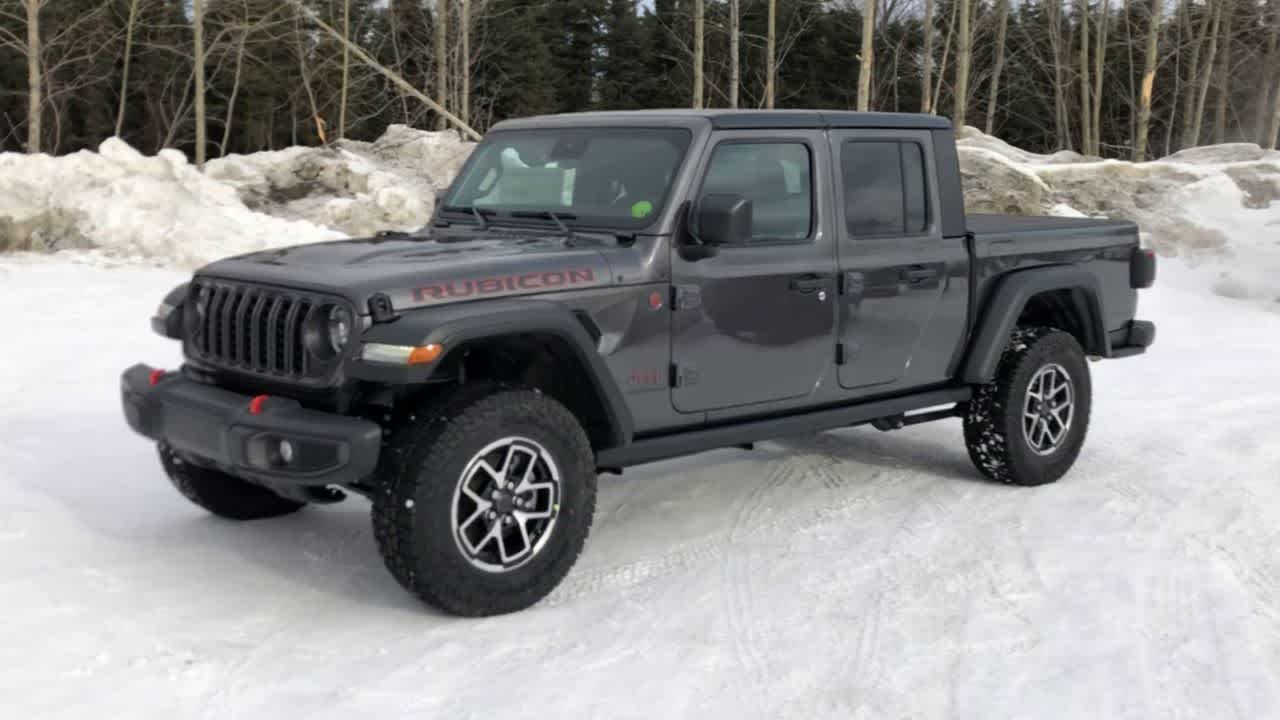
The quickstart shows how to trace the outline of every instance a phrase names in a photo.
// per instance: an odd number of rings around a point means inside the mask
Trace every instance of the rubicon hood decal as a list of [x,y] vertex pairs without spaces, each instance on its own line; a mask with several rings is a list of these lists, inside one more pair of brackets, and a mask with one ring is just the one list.
[[595,270],[589,266],[560,270],[537,271],[469,279],[443,281],[414,288],[409,292],[412,302],[418,305],[432,304],[436,302],[460,300],[476,296],[499,296],[569,287],[593,286],[598,284]]

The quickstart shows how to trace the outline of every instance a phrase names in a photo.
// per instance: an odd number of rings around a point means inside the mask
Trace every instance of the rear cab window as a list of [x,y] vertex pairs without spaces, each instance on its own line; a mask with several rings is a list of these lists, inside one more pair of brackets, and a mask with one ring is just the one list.
[[847,232],[854,237],[916,236],[929,232],[931,213],[928,181],[922,145],[914,140],[880,139],[854,139],[841,142],[839,157],[843,212]]

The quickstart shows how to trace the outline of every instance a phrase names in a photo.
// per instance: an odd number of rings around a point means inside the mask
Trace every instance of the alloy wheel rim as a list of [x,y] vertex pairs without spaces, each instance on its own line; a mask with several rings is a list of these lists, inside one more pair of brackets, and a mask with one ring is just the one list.
[[473,566],[488,572],[508,572],[526,564],[540,552],[550,538],[558,516],[562,474],[549,452],[540,444],[526,437],[508,436],[487,445],[474,455],[461,474],[451,502],[451,520],[455,542],[463,557]]
[[1039,369],[1028,384],[1022,411],[1022,426],[1024,438],[1032,451],[1039,455],[1049,455],[1059,449],[1065,442],[1073,423],[1075,406],[1074,387],[1071,377],[1060,364],[1048,364]]

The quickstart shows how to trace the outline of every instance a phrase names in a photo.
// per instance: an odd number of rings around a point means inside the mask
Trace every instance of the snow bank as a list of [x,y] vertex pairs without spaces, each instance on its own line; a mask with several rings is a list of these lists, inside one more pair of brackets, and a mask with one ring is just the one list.
[[1210,270],[1214,290],[1223,296],[1280,302],[1280,170],[1280,152],[1264,150],[1255,144],[1236,143],[1188,149],[1157,161],[1138,163],[1088,158],[1066,151],[1049,156],[1025,152],[967,126],[958,133],[961,164],[966,187],[966,204],[970,211],[1021,214],[1081,214],[1131,220],[1139,224],[1145,242],[1166,257],[1180,256],[1190,265]]
[[447,184],[471,148],[453,132],[432,133],[394,125],[374,143],[343,141],[330,148],[296,148],[213,160],[202,174],[177,151],[167,150],[148,158],[116,138],[106,140],[96,152],[85,151],[56,158],[45,155],[0,154],[0,250],[92,250],[95,254],[190,267],[232,254],[373,232],[382,228],[407,229],[422,226],[431,213],[435,190]]

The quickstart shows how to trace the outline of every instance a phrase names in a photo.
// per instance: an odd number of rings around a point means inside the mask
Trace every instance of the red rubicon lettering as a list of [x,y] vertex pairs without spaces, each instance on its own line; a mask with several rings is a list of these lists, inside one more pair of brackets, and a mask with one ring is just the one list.
[[411,293],[416,303],[427,303],[441,300],[466,298],[475,295],[490,295],[516,292],[520,290],[536,290],[546,288],[555,288],[596,282],[594,270],[590,268],[573,269],[523,273],[511,275],[486,277],[478,279],[451,281],[414,288]]

